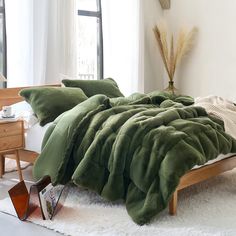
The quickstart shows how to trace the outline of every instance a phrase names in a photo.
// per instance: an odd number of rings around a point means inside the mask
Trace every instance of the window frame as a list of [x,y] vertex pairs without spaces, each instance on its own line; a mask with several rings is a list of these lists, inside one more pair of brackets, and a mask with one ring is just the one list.
[[[7,79],[7,48],[6,31],[6,23],[5,6],[5,0],[3,0],[3,4],[4,5],[0,6],[0,14],[4,15],[3,16],[3,26],[2,30],[3,40],[3,74]],[[6,88],[7,84],[7,82],[3,82],[3,87]]]
[[103,36],[102,19],[102,15],[101,0],[96,0],[97,8],[99,10],[95,11],[83,10],[78,10],[78,15],[81,16],[90,17],[94,17],[98,19],[97,40],[98,38],[97,51],[97,78],[99,79],[103,79],[104,74],[104,70],[103,65],[104,67],[103,56],[104,58],[103,51]]

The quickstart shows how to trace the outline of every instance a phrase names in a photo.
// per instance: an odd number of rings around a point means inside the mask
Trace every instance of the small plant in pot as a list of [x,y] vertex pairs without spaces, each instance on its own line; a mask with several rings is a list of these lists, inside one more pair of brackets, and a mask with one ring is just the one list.
[[174,85],[174,77],[176,70],[176,68],[179,64],[184,56],[188,53],[191,48],[193,44],[193,41],[197,32],[197,28],[195,27],[191,30],[189,31],[182,29],[180,31],[177,38],[177,42],[175,43],[174,37],[173,33],[171,36],[170,43],[168,43],[168,37],[167,28],[165,23],[161,22],[161,23],[155,26],[153,30],[155,35],[156,40],[158,44],[161,57],[165,67],[169,80],[169,86],[164,90],[169,93],[176,94],[177,90]]

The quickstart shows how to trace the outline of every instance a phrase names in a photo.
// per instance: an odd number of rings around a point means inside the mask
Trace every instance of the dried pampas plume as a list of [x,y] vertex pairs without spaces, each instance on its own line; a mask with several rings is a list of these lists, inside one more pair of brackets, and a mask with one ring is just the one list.
[[161,23],[155,26],[153,30],[158,44],[160,53],[166,70],[170,81],[174,81],[173,80],[177,65],[179,64],[185,55],[189,52],[193,45],[194,39],[196,35],[197,31],[196,27],[189,31],[182,29],[180,31],[178,35],[176,44],[175,46],[174,40],[174,36],[172,33],[170,43],[168,43],[168,38],[167,36],[168,32],[167,27],[165,23],[161,22]]

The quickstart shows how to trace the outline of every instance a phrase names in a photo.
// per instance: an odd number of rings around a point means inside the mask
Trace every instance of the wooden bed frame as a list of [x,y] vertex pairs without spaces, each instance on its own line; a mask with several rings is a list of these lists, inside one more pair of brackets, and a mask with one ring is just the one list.
[[[198,183],[225,172],[234,169],[236,166],[236,155],[232,155],[232,156],[227,158],[205,166],[201,167],[197,169],[191,170],[184,175],[181,179],[179,184],[170,201],[169,206],[169,215],[175,215],[177,211],[177,206],[178,192],[183,189],[194,184]],[[19,102],[23,100],[18,94],[22,87],[18,88],[0,89],[0,108],[5,105],[10,105],[14,103]],[[23,150],[20,153],[20,159],[27,162],[34,163],[38,155],[39,154],[31,151]],[[45,85],[47,86],[60,87],[60,85]],[[2,167],[5,163],[0,163]]]

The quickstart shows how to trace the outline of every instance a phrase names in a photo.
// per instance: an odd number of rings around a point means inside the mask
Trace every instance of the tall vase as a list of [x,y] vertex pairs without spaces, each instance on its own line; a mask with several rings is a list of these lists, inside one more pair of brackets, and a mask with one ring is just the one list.
[[174,95],[178,94],[178,90],[176,89],[174,85],[174,81],[169,81],[169,84],[167,88],[165,89],[164,90],[164,91]]

